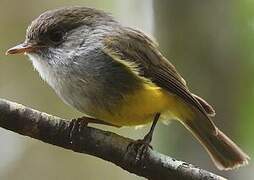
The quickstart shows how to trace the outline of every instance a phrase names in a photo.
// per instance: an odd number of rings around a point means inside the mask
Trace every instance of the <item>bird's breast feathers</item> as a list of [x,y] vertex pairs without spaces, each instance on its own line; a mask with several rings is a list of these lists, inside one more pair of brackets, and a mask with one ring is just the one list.
[[[174,118],[178,116],[174,110],[177,105],[178,101],[176,96],[157,86],[149,80],[139,75],[138,70],[135,65],[125,61],[111,57],[104,58],[104,64],[100,62],[101,67],[87,63],[85,64],[80,64],[80,66],[92,66],[86,68],[88,72],[87,72],[82,75],[69,73],[61,74],[61,70],[48,66],[42,58],[29,55],[35,68],[43,79],[51,86],[62,99],[67,104],[90,116],[106,121],[119,126],[124,126],[139,125],[147,123],[153,120],[154,115],[159,112],[167,114],[169,119]],[[94,58],[92,63],[99,63],[95,60],[101,61],[101,58]],[[87,74],[88,74],[95,79],[88,79]],[[97,68],[97,72],[92,68]]]

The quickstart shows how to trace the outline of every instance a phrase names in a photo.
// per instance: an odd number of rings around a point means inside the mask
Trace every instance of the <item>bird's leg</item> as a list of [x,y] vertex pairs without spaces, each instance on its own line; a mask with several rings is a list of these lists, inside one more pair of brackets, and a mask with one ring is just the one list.
[[84,117],[86,116],[79,118],[73,120],[80,121],[81,121],[85,124],[83,125],[87,125],[86,126],[90,123],[104,125],[115,127],[121,128],[120,127],[122,126],[118,126],[111,123],[106,122],[101,120],[88,117]]
[[94,119],[89,117],[85,117],[85,116],[80,118],[74,119],[72,119],[71,122],[69,137],[71,140],[74,139],[75,134],[82,132],[85,127],[87,127],[88,124],[91,123],[103,125],[111,126],[120,128],[122,126],[119,126],[109,123],[103,121],[98,119]]
[[156,113],[156,114],[153,121],[152,125],[148,133],[144,136],[143,140],[140,140],[148,144],[150,144],[152,140],[153,133],[156,125],[159,119],[160,115],[160,113]]
[[136,162],[142,159],[143,157],[143,156],[148,149],[148,148],[152,148],[152,146],[150,144],[152,140],[153,133],[156,125],[159,119],[160,115],[160,113],[156,113],[156,114],[153,121],[152,125],[148,133],[145,135],[143,139],[140,139],[133,142],[129,144],[127,151],[129,151],[131,147],[136,153],[136,159],[135,157]]

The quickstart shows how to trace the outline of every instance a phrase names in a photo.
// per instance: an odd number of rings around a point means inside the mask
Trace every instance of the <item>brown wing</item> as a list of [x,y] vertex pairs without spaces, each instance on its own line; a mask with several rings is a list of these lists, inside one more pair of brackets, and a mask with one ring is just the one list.
[[105,38],[105,47],[104,51],[112,57],[118,56],[120,59],[136,63],[141,75],[150,80],[157,85],[165,89],[169,92],[177,95],[183,99],[186,102],[195,107],[206,116],[207,116],[206,112],[202,106],[195,98],[188,89],[184,80],[180,75],[172,64],[158,51],[157,46],[153,41],[141,32],[130,28],[124,28]]

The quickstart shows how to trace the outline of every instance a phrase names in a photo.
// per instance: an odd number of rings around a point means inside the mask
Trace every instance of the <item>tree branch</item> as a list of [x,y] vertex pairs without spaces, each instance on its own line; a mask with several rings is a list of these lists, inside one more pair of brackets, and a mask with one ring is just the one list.
[[0,99],[0,127],[7,129],[25,136],[28,136],[42,141],[46,143],[55,145],[63,148],[72,150],[76,152],[88,154],[98,157],[115,164],[130,172],[147,178],[153,180],[171,179],[174,180],[199,180],[203,179],[212,180],[225,180],[225,179],[208,171],[197,168],[192,165],[169,157],[158,153],[150,149],[144,153],[144,156],[137,162],[135,149],[127,150],[128,146],[134,140],[120,136],[114,133],[97,129],[90,127],[85,127],[81,126],[80,121],[75,120],[69,121],[50,115],[46,114],[7,100]]

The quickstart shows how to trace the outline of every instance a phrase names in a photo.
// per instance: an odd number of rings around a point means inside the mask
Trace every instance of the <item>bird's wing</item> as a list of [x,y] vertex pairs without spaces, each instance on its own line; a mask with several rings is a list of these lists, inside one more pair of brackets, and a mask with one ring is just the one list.
[[124,28],[105,38],[103,51],[113,58],[124,60],[123,62],[128,62],[133,63],[137,65],[139,70],[139,74],[146,78],[150,80],[158,86],[166,90],[171,93],[176,95],[186,102],[195,107],[202,113],[207,117],[205,110],[195,97],[189,91],[184,79],[180,75],[175,68],[158,50],[157,44],[144,34],[140,31],[129,28]]

